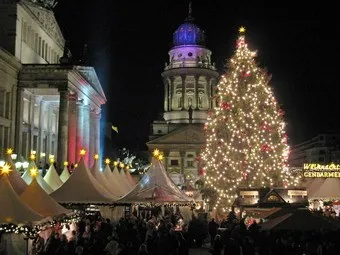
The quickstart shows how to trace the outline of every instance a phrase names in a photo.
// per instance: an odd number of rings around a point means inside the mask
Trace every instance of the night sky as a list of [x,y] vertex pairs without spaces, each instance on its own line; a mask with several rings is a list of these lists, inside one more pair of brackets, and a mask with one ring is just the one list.
[[[262,1],[192,1],[192,14],[196,23],[206,32],[208,45],[212,52],[212,58],[222,75],[225,61],[233,54],[238,27],[242,25],[247,28],[246,37],[250,49],[258,51],[258,61],[262,67],[266,67],[271,74],[275,95],[285,112],[290,145],[303,141],[320,132],[340,129],[336,123],[340,112],[338,104],[339,90],[338,68],[333,50],[340,52],[339,40],[334,38],[339,32],[339,27],[329,8],[323,8],[320,3],[316,6],[310,3],[300,6],[284,1],[274,3],[280,7],[271,6]],[[168,52],[171,46],[172,34],[188,15],[188,1],[127,1],[105,0],[60,0],[54,11],[65,38],[70,40],[70,48],[75,60],[82,54],[83,44],[87,44],[90,64],[95,67],[108,100],[103,113],[104,118],[119,127],[119,134],[114,141],[119,146],[144,148],[147,141],[151,122],[161,114],[163,109],[163,88],[161,73],[168,58]],[[321,14],[327,14],[325,19]]]

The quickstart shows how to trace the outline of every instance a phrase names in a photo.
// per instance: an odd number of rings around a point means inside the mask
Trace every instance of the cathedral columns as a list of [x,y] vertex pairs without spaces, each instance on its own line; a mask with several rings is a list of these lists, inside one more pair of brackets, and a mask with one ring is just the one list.
[[23,155],[22,137],[23,119],[23,97],[24,89],[22,88],[18,88],[17,91],[17,103],[16,116],[15,135],[15,149],[17,150],[17,154],[22,156],[26,156],[27,155]]
[[169,92],[169,83],[168,79],[164,79],[163,81],[164,85],[164,96],[165,100],[164,101],[164,111],[168,111],[169,109],[169,94],[168,96]]
[[90,109],[89,105],[86,105],[82,107],[83,113],[83,127],[82,125],[83,132],[82,130],[83,136],[83,146],[86,151],[87,149],[87,153],[86,153],[84,158],[87,165],[89,168],[89,156],[90,136]]
[[60,95],[59,111],[58,132],[58,139],[57,154],[57,158],[59,165],[60,169],[62,166],[64,161],[67,161],[68,149],[68,127],[69,97],[69,93],[67,89],[59,91]]
[[94,160],[93,156],[97,153],[96,150],[96,142],[95,144],[96,136],[96,127],[97,129],[95,116],[96,114],[95,109],[90,109],[90,128],[89,139],[90,139],[89,143],[89,147],[88,151],[89,155],[89,161],[88,166],[91,167],[93,166]]
[[174,78],[172,77],[170,77],[169,90],[168,107],[169,105],[168,110],[171,111],[172,111],[173,107],[173,103],[174,87]]
[[94,142],[95,145],[94,150],[94,154],[100,153],[100,120],[101,118],[100,109],[98,113],[95,112],[94,117],[94,127],[95,125],[94,133],[92,135],[95,137]]
[[77,139],[77,132],[76,134],[77,128],[77,97],[74,95],[69,95],[69,108],[68,115],[69,113],[68,120],[68,162],[71,163],[75,164],[77,162],[77,158],[76,153],[77,153],[76,149]]
[[82,101],[78,101],[76,104],[76,114],[77,118],[76,129],[76,163],[78,163],[80,159],[80,151],[83,147],[83,132],[82,134],[83,128],[83,105]]
[[198,86],[199,76],[195,76],[194,79],[195,85],[194,83],[195,89],[195,100],[196,104],[195,106],[196,110],[199,110],[199,99]]
[[183,75],[181,75],[182,83],[182,95],[181,102],[182,106],[181,104],[181,109],[184,110],[185,108],[185,81],[186,77]]

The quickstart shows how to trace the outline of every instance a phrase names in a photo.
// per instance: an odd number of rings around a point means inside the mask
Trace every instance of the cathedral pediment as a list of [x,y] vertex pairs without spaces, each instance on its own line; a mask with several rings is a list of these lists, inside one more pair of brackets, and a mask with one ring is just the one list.
[[84,77],[96,92],[105,100],[106,100],[105,94],[102,88],[99,80],[96,73],[94,68],[93,67],[83,66],[75,66],[76,70],[80,73],[80,75]]
[[20,2],[24,8],[28,10],[32,15],[35,19],[37,19],[41,26],[51,37],[53,39],[63,48],[65,43],[65,41],[58,24],[55,18],[53,11],[47,9],[40,6],[40,5],[27,1],[26,2],[25,0]]
[[201,144],[205,143],[205,140],[203,128],[201,125],[197,126],[193,125],[187,125],[174,131],[161,137],[160,137],[148,142],[147,144],[151,145],[152,144]]

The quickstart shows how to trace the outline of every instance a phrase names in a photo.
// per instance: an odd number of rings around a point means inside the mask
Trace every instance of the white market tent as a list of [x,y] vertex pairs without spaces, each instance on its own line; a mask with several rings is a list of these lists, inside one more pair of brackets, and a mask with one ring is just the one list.
[[132,186],[132,187],[136,187],[135,186],[137,183],[133,178],[131,175],[129,170],[126,171],[126,176],[128,180]]
[[121,183],[114,177],[112,172],[108,164],[106,164],[104,171],[104,173],[103,171],[105,177],[110,184],[111,185],[116,188],[117,194],[120,197],[126,194],[126,193],[122,187]]
[[41,215],[45,217],[53,217],[71,214],[72,212],[63,207],[59,204],[52,198],[42,189],[38,183],[36,178],[34,176],[31,183],[20,196],[21,201],[28,205],[28,206]]
[[[32,177],[30,173],[30,169],[35,168],[37,168],[33,160],[29,164],[28,168],[27,168],[22,176],[22,178],[27,184],[28,186],[32,181]],[[53,192],[53,190],[46,182],[42,177],[41,175],[38,175],[37,180],[40,186],[44,189],[47,194],[49,194]]]
[[45,181],[53,190],[54,191],[56,190],[63,185],[63,183],[60,178],[53,164],[50,164],[49,170],[47,172],[43,178]]
[[127,194],[116,202],[119,203],[141,203],[145,202],[156,203],[169,203],[186,204],[194,201],[178,188],[168,175],[164,167],[159,160],[153,157],[151,166],[148,171],[134,188]]
[[5,162],[7,162],[10,166],[12,171],[8,178],[13,188],[18,195],[19,195],[24,191],[27,186],[27,183],[22,179],[20,174],[16,169],[15,165],[13,162],[10,154],[6,154],[5,157]]
[[131,192],[131,188],[128,186],[127,186],[119,172],[118,168],[116,167],[114,167],[112,174],[114,178],[115,179],[116,179],[124,193],[125,194],[127,194],[130,190]]
[[69,171],[67,167],[68,166],[64,166],[64,168],[60,176],[60,179],[63,183],[67,181],[70,176],[71,176]]
[[7,224],[11,223],[17,225],[26,225],[35,224],[42,220],[43,216],[34,211],[28,206],[22,202],[17,194],[14,190],[10,183],[7,175],[3,174],[0,178],[0,224]]
[[307,193],[309,200],[312,196],[313,197],[314,194],[320,187],[324,182],[327,179],[325,178],[314,178],[307,187]]
[[97,160],[96,158],[93,167],[91,168],[91,172],[97,181],[109,192],[118,199],[119,195],[119,193],[114,185],[110,184],[106,177],[104,176],[103,172],[100,171],[99,167],[100,167],[98,158]]
[[120,174],[124,183],[129,189],[130,192],[132,189],[133,189],[135,185],[134,185],[129,181],[124,169],[121,169]]
[[60,203],[66,203],[89,204],[109,204],[113,202],[116,198],[105,189],[93,176],[85,165],[84,159],[82,156],[78,165],[74,172],[64,184],[57,190],[52,193],[51,197]]
[[309,199],[322,199],[327,200],[340,199],[340,179],[338,178],[326,178],[320,187],[310,196],[309,195]]

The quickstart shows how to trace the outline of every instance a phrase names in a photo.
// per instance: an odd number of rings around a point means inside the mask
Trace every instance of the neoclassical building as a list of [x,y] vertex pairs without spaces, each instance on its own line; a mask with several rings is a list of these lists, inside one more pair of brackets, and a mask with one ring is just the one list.
[[86,66],[72,65],[68,58],[68,50],[64,49],[65,41],[49,4],[55,1],[46,1],[24,0],[16,1],[0,0],[0,139],[0,153],[2,154],[7,147],[13,147],[19,159],[26,159],[32,152],[36,153],[37,162],[45,163],[53,156],[60,167],[65,160],[72,164],[78,162],[80,149],[84,147],[88,151],[86,160],[89,166],[93,164],[93,154],[99,153],[100,141],[100,123],[101,105],[106,103],[106,97],[93,67]]
[[164,89],[164,112],[163,116],[164,120],[152,122],[152,129],[149,141],[147,145],[150,151],[157,148],[164,152],[165,156],[165,165],[173,180],[179,185],[183,185],[187,182],[192,184],[199,178],[200,172],[200,167],[197,162],[197,158],[205,142],[203,130],[203,125],[206,121],[208,111],[214,107],[215,103],[213,99],[219,74],[211,60],[211,56],[212,52],[207,48],[205,35],[204,31],[195,24],[194,20],[191,16],[191,10],[189,10],[189,14],[184,23],[180,25],[173,34],[173,45],[169,52],[169,63],[166,63],[164,70],[161,75],[163,79]]

